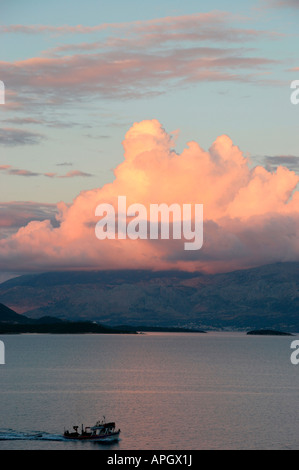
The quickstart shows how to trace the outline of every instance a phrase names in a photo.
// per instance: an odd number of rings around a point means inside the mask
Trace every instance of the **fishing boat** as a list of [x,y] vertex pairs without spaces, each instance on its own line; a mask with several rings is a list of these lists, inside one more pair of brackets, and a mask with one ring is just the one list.
[[81,433],[78,430],[79,426],[73,426],[74,431],[70,432],[67,430],[64,431],[63,437],[67,439],[76,440],[101,441],[111,441],[118,440],[120,433],[120,429],[116,430],[115,422],[106,422],[104,416],[103,419],[96,422],[95,426],[91,426],[84,427],[82,423]]

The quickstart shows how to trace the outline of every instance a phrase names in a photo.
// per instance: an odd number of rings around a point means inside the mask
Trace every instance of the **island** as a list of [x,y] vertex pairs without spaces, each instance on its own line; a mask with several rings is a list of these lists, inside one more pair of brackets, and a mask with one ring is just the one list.
[[290,333],[288,333],[275,330],[266,329],[262,329],[260,330],[254,330],[247,332],[247,335],[255,335],[272,336],[294,336]]

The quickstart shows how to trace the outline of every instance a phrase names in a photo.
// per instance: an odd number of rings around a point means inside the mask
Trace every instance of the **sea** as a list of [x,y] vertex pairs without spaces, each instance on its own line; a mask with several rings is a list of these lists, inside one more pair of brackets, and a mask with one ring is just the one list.
[[[0,450],[178,450],[299,450],[299,365],[291,363],[291,345],[299,336],[250,336],[243,332],[161,333],[139,334],[84,334],[72,335],[34,334],[4,335],[0,337],[5,346],[5,364],[0,365]],[[77,425],[90,426],[104,417],[108,421],[114,421],[121,432],[119,442],[102,443],[64,440],[63,431]]]

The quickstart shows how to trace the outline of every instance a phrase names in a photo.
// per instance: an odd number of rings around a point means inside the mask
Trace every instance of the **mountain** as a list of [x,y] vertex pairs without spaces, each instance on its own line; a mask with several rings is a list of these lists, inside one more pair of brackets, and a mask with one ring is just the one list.
[[0,304],[0,322],[17,323],[26,323],[28,319],[23,315],[21,315],[17,313],[13,310],[5,305],[1,303]]
[[43,324],[48,324],[46,325],[60,323],[64,320],[51,316],[45,316],[37,319],[33,319],[28,317],[23,314],[20,314],[16,312],[0,302],[0,323],[6,323],[12,325],[19,325],[38,324],[42,325]]
[[0,301],[17,311],[31,318],[39,318],[43,316],[53,316],[66,320],[91,320],[112,326],[124,324],[137,326],[139,325],[209,329],[258,329],[265,328],[299,332],[299,263],[293,263],[279,263],[250,269],[218,274],[193,273],[178,271],[162,271],[158,272],[137,270],[84,272],[54,272],[21,276],[0,284]]
[[24,315],[18,314],[0,302],[0,334],[36,333],[74,334],[89,333],[113,334],[132,333],[137,333],[137,331],[132,328],[126,327],[118,328],[110,328],[91,321],[81,321],[75,322],[65,321],[51,316],[34,319],[29,318]]

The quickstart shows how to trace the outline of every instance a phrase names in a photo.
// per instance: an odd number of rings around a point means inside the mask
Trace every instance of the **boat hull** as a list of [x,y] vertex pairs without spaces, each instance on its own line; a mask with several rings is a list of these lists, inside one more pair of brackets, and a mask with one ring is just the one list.
[[99,442],[106,442],[119,440],[119,438],[120,432],[114,432],[116,433],[111,433],[107,435],[99,436],[101,435],[95,435],[91,436],[83,435],[74,436],[70,435],[64,435],[64,438],[69,440],[73,440]]

